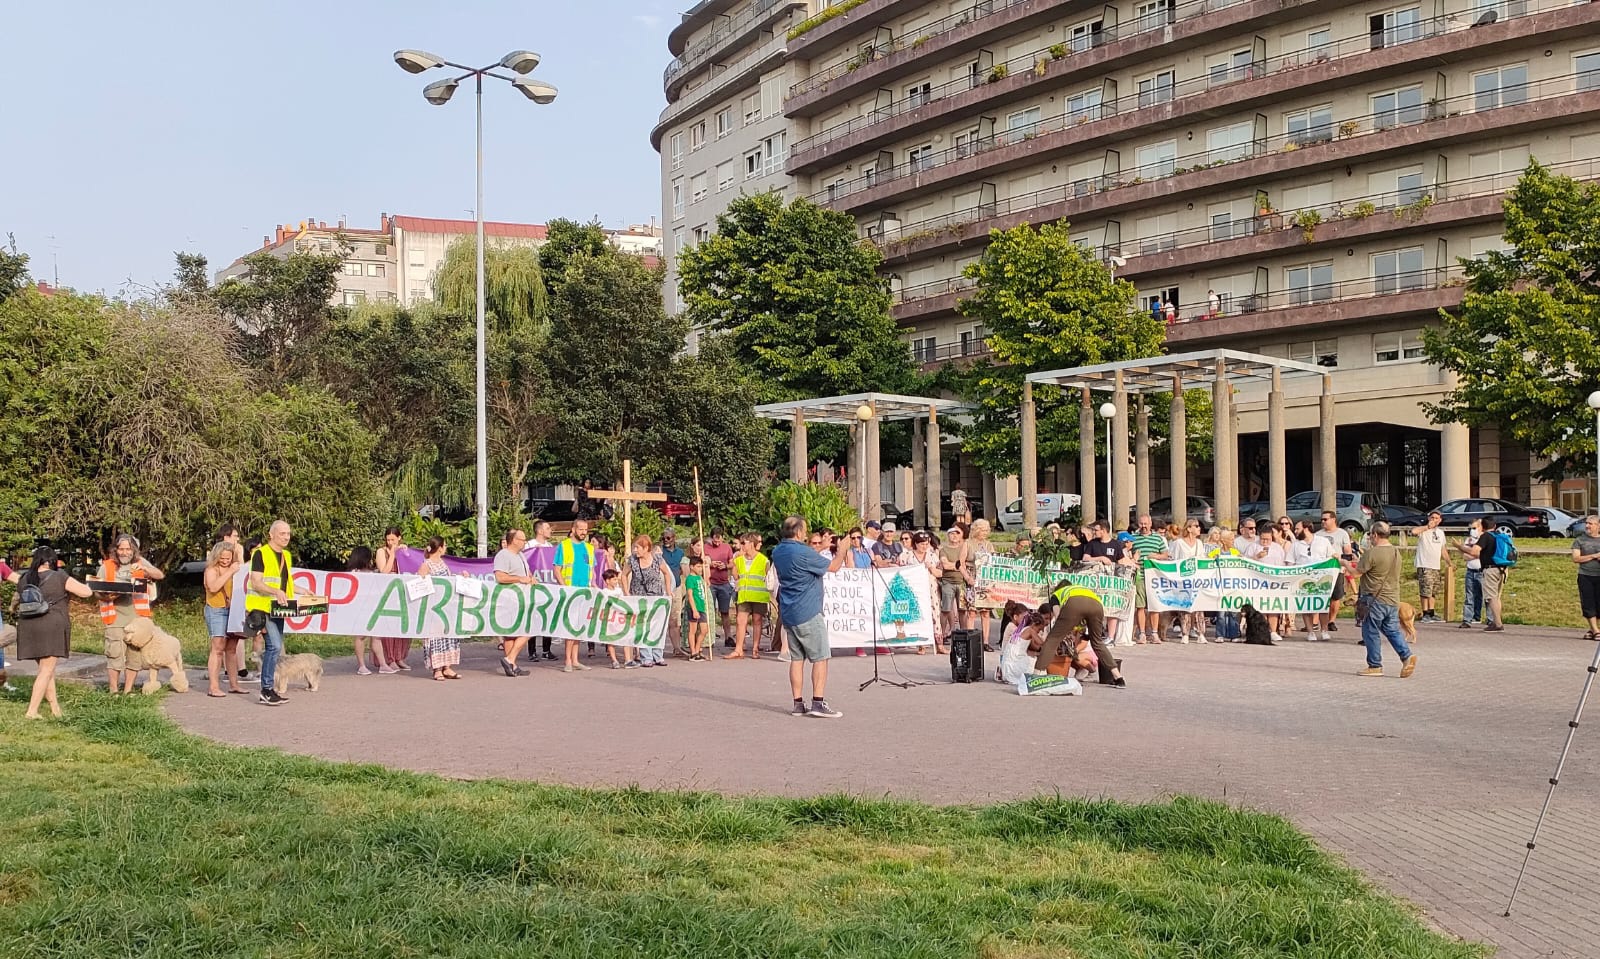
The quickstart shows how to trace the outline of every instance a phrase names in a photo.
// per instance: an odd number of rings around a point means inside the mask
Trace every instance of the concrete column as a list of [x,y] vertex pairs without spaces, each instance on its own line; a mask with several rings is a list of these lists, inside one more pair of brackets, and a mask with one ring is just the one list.
[[1181,374],[1174,373],[1170,418],[1170,470],[1171,484],[1170,499],[1174,521],[1182,525],[1186,520],[1187,488],[1187,452],[1186,407]]
[[796,410],[793,416],[790,453],[790,468],[791,480],[796,483],[804,483],[808,480],[809,460],[807,427],[803,411]]
[[1023,383],[1020,425],[1021,464],[1020,469],[1021,489],[1019,495],[1022,501],[1022,520],[1024,528],[1031,531],[1037,526],[1036,508],[1038,491],[1036,413],[1031,380]]
[[849,427],[850,435],[848,460],[845,466],[847,481],[847,491],[850,505],[858,515],[864,514],[863,479],[863,453],[865,446],[865,425],[857,419]]
[[1501,455],[1500,434],[1497,426],[1479,426],[1477,466],[1478,470],[1478,497],[1499,498],[1501,494]]
[[1324,374],[1322,380],[1322,392],[1320,398],[1319,447],[1319,479],[1321,510],[1337,512],[1336,430],[1335,405],[1330,374]]
[[926,476],[927,454],[924,421],[918,417],[913,419],[913,427],[911,479],[911,491],[910,500],[913,512],[913,521],[918,527],[927,528],[926,490],[927,486]]
[[998,477],[993,474],[985,472],[980,474],[980,483],[981,497],[983,501],[982,518],[989,522],[992,530],[998,519],[998,511],[1000,507],[1001,488]]
[[1274,517],[1286,515],[1286,456],[1284,399],[1282,391],[1281,371],[1275,366],[1271,373],[1271,390],[1268,397],[1268,480],[1270,509]]
[[1080,438],[1079,475],[1082,517],[1086,523],[1097,518],[1095,437],[1096,425],[1096,414],[1089,389],[1082,386],[1080,398]]
[[863,515],[866,520],[881,520],[882,512],[881,429],[881,422],[875,402],[872,403],[873,417],[867,421],[866,440],[866,455],[867,463],[866,474],[863,478],[864,482],[865,507]]
[[941,441],[937,409],[930,406],[927,422],[926,437],[926,459],[924,492],[927,514],[927,528],[934,528],[939,525],[941,516]]
[[1234,435],[1231,396],[1225,361],[1219,359],[1216,364],[1213,389],[1214,438],[1215,505],[1218,522],[1236,522],[1238,508],[1237,489],[1236,442]]
[[1470,458],[1470,427],[1460,423],[1448,423],[1442,425],[1441,444],[1441,501],[1465,498],[1471,495]]
[[1151,482],[1149,430],[1148,411],[1144,395],[1140,394],[1137,399],[1136,432],[1134,457],[1135,483],[1134,503],[1138,513],[1148,512],[1151,499]]
[[1113,489],[1108,495],[1107,515],[1114,531],[1125,528],[1128,509],[1133,496],[1134,483],[1129,464],[1129,397],[1126,391],[1123,372],[1119,370],[1114,373],[1114,389],[1113,402],[1116,408],[1111,427],[1111,456]]

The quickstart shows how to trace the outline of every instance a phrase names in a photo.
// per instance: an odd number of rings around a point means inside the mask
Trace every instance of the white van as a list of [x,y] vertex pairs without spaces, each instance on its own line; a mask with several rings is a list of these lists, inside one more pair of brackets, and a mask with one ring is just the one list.
[[[1036,522],[1040,527],[1053,522],[1059,522],[1064,511],[1081,506],[1081,497],[1077,494],[1041,493],[1036,495]],[[998,520],[1000,528],[1005,531],[1021,531],[1023,527],[1022,499],[1018,498],[1011,501],[999,515]]]

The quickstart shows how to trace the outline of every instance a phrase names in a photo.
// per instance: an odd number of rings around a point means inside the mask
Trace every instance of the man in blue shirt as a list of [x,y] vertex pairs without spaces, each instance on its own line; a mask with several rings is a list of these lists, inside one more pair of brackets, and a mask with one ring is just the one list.
[[662,533],[659,553],[671,572],[673,580],[670,589],[672,600],[672,614],[669,620],[668,641],[684,658],[688,658],[687,638],[683,636],[680,628],[683,608],[682,580],[684,573],[683,565],[686,558],[686,552],[677,545],[676,530],[669,525]]
[[[793,698],[792,715],[822,718],[840,718],[842,713],[828,706],[825,697],[828,662],[831,655],[826,620],[823,609],[823,576],[843,568],[849,549],[838,549],[831,561],[808,546],[806,521],[800,516],[787,516],[783,522],[780,541],[772,552],[771,561],[778,578],[778,601],[780,617],[785,627],[790,659],[790,681]],[[803,696],[804,665],[808,660],[812,667],[812,701],[808,709]]]

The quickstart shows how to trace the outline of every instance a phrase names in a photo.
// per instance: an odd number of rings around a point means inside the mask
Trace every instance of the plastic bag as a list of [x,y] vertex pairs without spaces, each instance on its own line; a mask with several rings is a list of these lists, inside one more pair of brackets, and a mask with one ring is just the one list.
[[1019,695],[1030,696],[1044,695],[1048,696],[1077,695],[1082,694],[1082,685],[1073,677],[1049,675],[1025,675],[1020,682],[1016,683]]

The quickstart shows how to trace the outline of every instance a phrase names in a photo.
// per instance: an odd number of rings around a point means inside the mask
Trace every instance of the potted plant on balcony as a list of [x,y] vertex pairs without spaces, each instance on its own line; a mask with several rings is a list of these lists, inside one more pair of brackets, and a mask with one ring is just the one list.
[[1255,196],[1255,200],[1258,216],[1265,217],[1270,215],[1275,212],[1272,207],[1266,190],[1258,190]]
[[1293,221],[1302,231],[1304,242],[1308,243],[1313,242],[1315,228],[1323,221],[1320,212],[1314,209],[1304,209],[1295,214]]
[[1001,63],[994,66],[988,74],[988,82],[992,83],[997,82],[1005,78],[1009,75],[1008,67],[1005,63]]
[[1338,128],[1338,134],[1341,139],[1347,139],[1354,136],[1359,130],[1359,122],[1352,120],[1341,122]]

